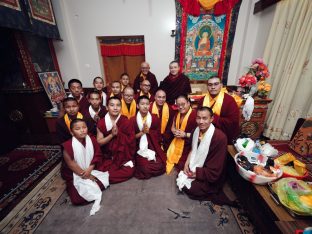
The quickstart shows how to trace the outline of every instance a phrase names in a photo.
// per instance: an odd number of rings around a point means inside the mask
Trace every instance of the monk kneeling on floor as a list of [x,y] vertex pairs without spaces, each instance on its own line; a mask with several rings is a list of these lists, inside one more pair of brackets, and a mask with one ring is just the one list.
[[202,107],[198,109],[196,119],[197,127],[193,133],[192,142],[192,148],[189,154],[183,170],[178,175],[177,182],[177,186],[187,194],[191,199],[202,200],[210,200],[218,204],[222,204],[226,203],[229,204],[229,201],[223,192],[222,188],[225,180],[225,171],[227,147],[227,138],[223,132],[212,125],[213,117],[213,113],[210,107]]
[[95,170],[102,161],[102,156],[100,148],[95,138],[88,135],[88,129],[85,120],[81,119],[73,119],[70,124],[70,130],[73,137],[62,144],[64,148],[63,153],[64,159],[61,171],[62,176],[66,182],[66,188],[71,201],[75,205],[80,205],[85,204],[88,202],[95,201],[89,215],[93,215],[100,209],[100,205],[102,194],[101,190],[103,190],[109,186],[108,173]]
[[161,143],[160,122],[158,117],[154,114],[150,114],[149,109],[150,102],[147,96],[143,95],[138,98],[137,108],[139,110],[136,116],[131,118],[130,121],[134,128],[136,135],[137,143],[136,152],[136,166],[135,177],[139,179],[147,179],[154,176],[159,176],[165,172],[166,164],[166,156],[161,147]]
[[109,97],[107,106],[108,112],[98,123],[97,128],[97,140],[101,147],[104,158],[103,164],[99,167],[101,171],[108,171],[109,175],[109,180],[110,184],[116,183],[123,182],[129,179],[133,176],[135,169],[134,165],[135,143],[135,137],[133,127],[130,123],[127,117],[121,114],[121,100],[117,97]]

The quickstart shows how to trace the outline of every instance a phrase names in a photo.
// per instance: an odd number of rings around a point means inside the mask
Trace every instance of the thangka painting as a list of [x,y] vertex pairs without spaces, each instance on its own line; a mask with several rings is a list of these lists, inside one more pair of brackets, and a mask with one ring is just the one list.
[[226,16],[223,15],[216,17],[211,14],[205,14],[198,17],[188,16],[187,21],[187,27],[185,48],[184,67],[183,65],[184,73],[192,80],[204,80],[209,78],[213,76],[217,76],[220,62],[222,46],[225,24],[225,20]]
[[51,1],[52,0],[28,0],[31,12],[32,17],[37,20],[54,25],[55,25],[55,20],[52,8]]
[[60,103],[66,96],[66,93],[63,85],[60,79],[58,72],[45,72],[43,73],[38,73],[39,77],[44,88],[52,104]]
[[211,77],[215,76],[219,76],[226,85],[232,47],[240,4],[239,4],[225,14],[215,16],[213,10],[205,11],[202,9],[199,16],[193,16],[186,13],[176,0],[177,12],[177,26],[176,49],[175,57],[179,62],[183,72],[188,76],[191,81],[202,81],[207,80]]
[[21,11],[21,6],[20,8],[19,0],[0,0],[0,5],[3,6],[7,7],[12,9]]

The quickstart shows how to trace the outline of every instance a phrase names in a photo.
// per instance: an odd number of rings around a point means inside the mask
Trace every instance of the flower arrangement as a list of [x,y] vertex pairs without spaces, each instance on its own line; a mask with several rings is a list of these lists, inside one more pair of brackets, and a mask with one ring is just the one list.
[[257,81],[262,81],[266,79],[270,76],[267,65],[265,64],[264,63],[263,59],[259,58],[258,58],[253,61],[251,67],[250,65],[248,74],[253,74],[257,79]]
[[[253,96],[253,94],[257,92],[257,90],[260,97],[264,97],[268,95],[268,93],[271,89],[271,85],[270,85],[264,81],[270,76],[270,74],[267,66],[261,58],[258,58],[253,61],[246,74],[239,78],[239,85],[243,88],[245,92],[243,93]],[[256,86],[257,82],[259,83],[257,88]]]
[[260,97],[265,97],[269,94],[268,93],[271,89],[271,85],[267,83],[264,81],[260,81],[258,84],[257,90],[259,98]]

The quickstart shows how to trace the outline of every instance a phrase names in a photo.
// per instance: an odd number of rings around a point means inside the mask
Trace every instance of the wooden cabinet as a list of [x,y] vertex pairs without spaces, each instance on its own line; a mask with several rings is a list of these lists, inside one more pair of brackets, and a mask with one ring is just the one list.
[[254,110],[253,112],[250,120],[248,121],[245,120],[242,114],[243,106],[244,105],[241,106],[240,111],[240,130],[241,134],[245,134],[249,137],[253,139],[259,138],[264,129],[264,124],[266,117],[268,106],[268,104],[272,102],[272,100],[270,99],[261,99],[257,97],[254,98],[255,104]]

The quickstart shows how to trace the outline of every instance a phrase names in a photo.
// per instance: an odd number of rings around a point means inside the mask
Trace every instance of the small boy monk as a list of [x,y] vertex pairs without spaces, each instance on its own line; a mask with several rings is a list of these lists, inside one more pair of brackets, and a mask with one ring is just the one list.
[[100,208],[100,204],[102,196],[101,190],[103,190],[109,186],[108,173],[96,170],[97,166],[102,160],[102,156],[100,148],[95,138],[88,135],[88,128],[86,123],[83,119],[79,119],[72,120],[70,124],[70,131],[73,137],[61,145],[63,145],[63,157],[64,159],[61,171],[62,176],[66,182],[66,189],[71,200],[74,205],[80,205],[85,204],[88,202],[95,201],[90,212],[90,215],[94,215]]

